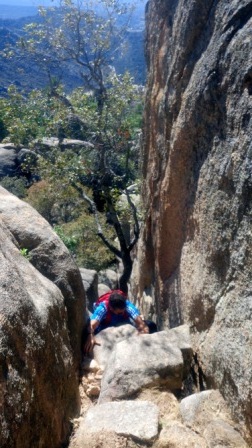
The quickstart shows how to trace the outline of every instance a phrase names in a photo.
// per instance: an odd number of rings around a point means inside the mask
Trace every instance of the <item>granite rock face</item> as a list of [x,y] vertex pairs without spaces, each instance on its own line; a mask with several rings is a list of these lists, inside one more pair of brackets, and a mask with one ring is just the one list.
[[[107,448],[113,446],[125,448],[129,447],[134,448],[140,446],[147,448],[151,445],[154,448],[215,448],[245,448],[249,446],[241,435],[241,427],[232,420],[230,412],[223,398],[218,390],[209,390],[189,395],[181,400],[176,395],[167,389],[174,387],[174,380],[177,386],[178,370],[175,359],[179,360],[177,349],[181,350],[184,360],[184,364],[190,366],[191,353],[189,330],[186,325],[157,333],[148,335],[130,335],[128,325],[104,330],[96,336],[97,342],[101,343],[100,350],[104,352],[100,359],[108,359],[103,375],[95,347],[94,354],[94,359],[86,358],[85,367],[86,375],[82,381],[83,387],[89,397],[97,397],[100,391],[98,402],[92,403],[88,410],[84,409],[80,418],[75,420],[76,430],[71,439],[69,448]],[[179,372],[182,379],[182,365]],[[98,383],[101,379],[101,389]]]
[[181,388],[182,384],[184,365],[181,351],[177,344],[170,341],[168,332],[165,331],[152,334],[135,335],[127,339],[118,342],[115,346],[110,356],[101,381],[101,392],[99,398],[99,403],[119,400],[133,396],[144,388],[154,386],[159,387],[164,386],[172,390]]
[[103,371],[104,371],[109,361],[111,355],[117,343],[123,340],[127,340],[133,336],[138,334],[137,329],[133,326],[129,324],[125,324],[127,325],[123,325],[116,327],[109,327],[103,330],[97,334],[95,338],[97,342],[97,345],[95,345],[93,351],[94,359]]
[[45,219],[35,210],[28,204],[20,200],[0,186],[0,218],[15,239],[20,249],[25,249],[29,255],[30,262],[41,274],[56,284],[62,293],[67,311],[67,317],[70,341],[74,355],[76,366],[79,366],[81,359],[80,343],[84,320],[85,306],[85,293],[80,272],[75,262],[62,242]]
[[144,182],[142,195],[146,211],[146,216],[138,251],[138,264],[134,267],[132,291],[141,299],[144,293],[153,296],[154,313],[161,329],[188,323],[195,332],[195,346],[209,386],[218,387],[229,404],[235,418],[252,434],[252,366],[252,292],[251,288],[252,240],[251,224],[252,172],[252,42],[251,38],[252,16],[252,0],[187,1],[183,0],[150,0],[147,6],[147,26],[146,49],[148,68],[148,77],[144,124],[143,157]]
[[80,268],[80,272],[82,280],[86,295],[87,303],[87,307],[88,311],[92,313],[93,311],[93,305],[96,301],[98,298],[98,276],[97,271],[84,268]]
[[[48,224],[35,210],[0,187],[0,416],[0,446],[4,448],[36,448],[61,447],[67,440],[71,431],[71,419],[79,415],[80,406],[78,369],[80,361],[81,334],[84,318],[85,295],[80,275],[67,250]],[[24,249],[28,251],[29,261],[19,250]]]

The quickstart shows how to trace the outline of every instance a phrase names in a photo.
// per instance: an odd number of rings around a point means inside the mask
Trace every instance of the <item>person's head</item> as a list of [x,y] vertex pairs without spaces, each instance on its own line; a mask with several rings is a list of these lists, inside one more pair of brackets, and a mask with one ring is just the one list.
[[109,298],[109,306],[112,312],[116,314],[123,314],[126,308],[126,298],[124,295],[117,293],[112,293]]

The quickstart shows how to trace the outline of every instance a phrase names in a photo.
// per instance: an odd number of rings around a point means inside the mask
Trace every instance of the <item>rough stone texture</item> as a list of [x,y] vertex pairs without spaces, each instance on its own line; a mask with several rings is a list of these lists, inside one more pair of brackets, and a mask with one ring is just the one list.
[[85,303],[85,293],[80,273],[74,261],[66,248],[62,242],[45,219],[40,216],[33,208],[13,195],[7,192],[4,188],[0,187],[0,218],[9,230],[16,240],[20,248],[24,248],[28,250],[31,264],[43,275],[55,283],[61,291],[64,298],[64,303],[67,309],[67,317],[70,340],[77,369],[81,360],[81,335],[84,321]]
[[99,283],[98,286],[98,297],[99,297],[107,292],[108,292],[112,289],[110,287],[105,284]]
[[135,327],[129,324],[125,324],[127,325],[123,325],[116,327],[110,327],[102,331],[95,336],[96,341],[98,344],[94,346],[93,353],[94,359],[103,371],[104,370],[109,360],[111,354],[114,348],[117,343],[123,340],[127,340],[133,336],[139,334]]
[[180,409],[183,423],[193,429],[197,433],[199,433],[206,439],[208,448],[219,446],[221,447],[244,448],[248,447],[248,446],[235,427],[229,411],[225,402],[218,390],[210,390],[194,394],[182,400],[180,404]]
[[[158,440],[154,443],[153,448],[209,448],[209,447],[206,441],[201,435],[197,434],[188,428],[184,425],[176,421],[171,421],[168,426],[161,430],[160,435]],[[218,448],[222,448],[223,447],[218,445]]]
[[117,435],[115,432],[103,430],[102,432],[96,433],[86,433],[85,437],[82,438],[80,445],[73,435],[69,447],[70,448],[112,448],[110,447],[117,448],[149,448],[150,444],[141,443],[141,445],[136,441],[135,441],[130,438],[123,436]]
[[[78,415],[79,405],[78,379],[67,327],[67,315],[63,297],[59,288],[37,270],[19,251],[18,244],[13,235],[3,223],[0,215],[0,444],[1,448],[46,448],[51,447],[60,448],[67,439],[70,433],[71,427],[70,419]],[[20,208],[15,220],[19,221],[23,212]],[[1,191],[1,206],[4,193]],[[10,204],[13,198],[8,194]],[[36,215],[32,224],[36,225]],[[32,223],[27,221],[27,228]],[[28,218],[32,218],[31,213]]]
[[[191,395],[179,402],[175,394],[167,390],[167,386],[161,389],[157,383],[146,388],[142,388],[130,401],[132,409],[135,410],[135,404],[141,401],[148,402],[156,405],[158,409],[160,433],[151,447],[156,448],[239,448],[249,448],[239,432],[241,428],[231,419],[230,413],[222,396],[217,390],[211,390]],[[90,414],[85,405],[85,411],[81,418],[75,420],[77,427],[81,425],[72,436],[69,448],[108,448],[112,446],[116,448],[136,448],[131,433],[123,432],[119,432],[120,436],[112,431],[110,419],[120,420],[121,407],[117,401],[118,408],[114,418],[110,413],[104,420],[102,416],[96,414],[97,409],[92,409]],[[85,365],[86,375],[82,380],[82,386],[87,395],[93,398],[99,394],[99,381],[102,375],[95,360],[87,359]],[[178,343],[184,347],[183,337],[188,331],[185,326],[164,332],[163,339],[169,336],[169,340],[173,339],[173,344]],[[137,446],[145,448],[150,446],[150,442],[141,440]],[[87,410],[90,416],[89,421],[84,422]],[[109,409],[113,403],[109,402],[105,412]],[[122,374],[126,376],[130,373],[125,370]],[[108,366],[113,363],[108,359]],[[97,429],[97,418],[100,422]],[[151,370],[151,357],[149,366]],[[107,425],[107,418],[109,418],[109,422]]]
[[167,426],[172,421],[181,421],[181,415],[179,406],[179,402],[173,393],[169,391],[165,390],[161,390],[155,387],[151,388],[144,389],[139,393],[136,399],[138,400],[149,401],[157,405],[159,409],[159,414],[160,422],[163,428]]
[[169,330],[166,330],[167,336],[168,338],[170,343],[175,345],[181,350],[184,362],[184,372],[183,377],[185,378],[189,372],[193,355],[193,352],[191,342],[190,329],[188,325],[185,324]]
[[252,0],[187,1],[183,0],[150,0],[147,7],[147,32],[146,51],[148,67],[148,77],[143,140],[143,172],[144,176],[143,197],[146,215],[138,251],[139,265],[134,267],[134,295],[140,298],[144,290],[155,298],[155,310],[160,328],[173,327],[187,322],[195,331],[195,347],[209,385],[220,389],[237,420],[243,422],[252,436],[252,327],[251,323],[252,309],[251,275],[252,257],[251,211],[252,183],[251,177],[252,87],[252,41],[251,37],[252,17]]
[[229,424],[221,420],[216,419],[212,422],[208,424],[203,433],[204,438],[208,441],[208,448],[214,448],[218,447],[222,448],[250,448],[238,432]]
[[164,331],[158,333],[133,336],[129,340],[124,340],[116,344],[107,364],[102,378],[101,387],[101,391],[99,399],[99,403],[121,399],[132,396],[145,387],[166,385],[167,388],[174,389],[180,388],[182,384],[183,368],[183,361],[181,352],[176,344],[171,344],[166,332]]
[[229,423],[231,420],[230,412],[228,410],[225,402],[219,391],[215,390],[208,390],[191,395],[183,399],[180,404],[180,410],[183,423],[193,427],[199,429],[199,426],[205,427],[208,422],[216,418],[221,419]]
[[0,180],[6,176],[11,177],[17,176],[17,177],[21,176],[25,176],[27,179],[31,180],[34,176],[28,167],[25,168],[21,165],[26,161],[27,166],[27,158],[29,158],[29,165],[31,161],[35,165],[37,157],[34,152],[28,149],[21,147],[21,148],[12,143],[0,143]]
[[117,434],[135,438],[136,439],[143,442],[151,442],[158,436],[158,407],[150,402],[146,401],[140,401],[136,402],[128,401],[122,401],[120,402],[106,403],[90,408],[75,435],[75,446],[81,448],[86,437],[86,433],[97,433],[107,431],[113,431]]
[[15,147],[6,148],[4,144],[0,144],[0,178],[4,177],[5,176],[13,176],[17,170],[17,153],[15,149]]
[[101,271],[98,273],[99,281],[100,284],[104,284],[108,286],[111,290],[116,289],[118,289],[118,275],[114,270],[110,269],[106,269],[106,270]]
[[87,269],[83,268],[80,268],[80,271],[84,287],[86,294],[87,302],[87,306],[88,309],[92,314],[93,310],[93,305],[96,301],[98,297],[98,275],[96,271],[94,270]]

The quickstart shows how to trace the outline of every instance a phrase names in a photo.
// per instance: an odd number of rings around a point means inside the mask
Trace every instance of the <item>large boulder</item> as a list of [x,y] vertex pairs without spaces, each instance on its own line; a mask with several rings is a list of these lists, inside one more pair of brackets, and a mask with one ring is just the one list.
[[251,0],[188,1],[184,0],[150,0],[147,7],[146,28],[146,51],[148,66],[148,78],[143,131],[143,203],[146,211],[137,255],[138,265],[134,269],[133,294],[141,298],[143,291],[151,291],[159,328],[174,327],[186,322],[195,330],[195,348],[208,385],[221,390],[237,420],[242,421],[249,430],[252,438],[252,372],[251,277],[252,255],[251,214],[252,181],[251,177],[252,149],[251,139],[252,131],[251,107],[252,77]]
[[135,327],[129,324],[121,325],[117,327],[110,327],[101,331],[95,337],[97,343],[94,347],[93,352],[94,359],[103,371],[109,362],[110,357],[117,343],[123,340],[127,340],[138,333]]
[[[129,344],[131,344],[131,337],[138,334],[137,329],[133,325],[127,324],[114,327],[110,327],[98,333],[95,337],[97,343],[94,347],[93,352],[94,358],[98,365],[104,370],[108,363],[111,355],[117,343],[123,340],[129,340]],[[169,341],[169,343],[177,347],[181,350],[184,362],[183,378],[185,378],[190,368],[193,354],[191,343],[191,339],[189,327],[187,325],[183,325],[170,330],[165,330],[164,337],[164,339]]]
[[190,329],[188,325],[186,324],[164,331],[166,332],[166,336],[170,343],[175,345],[181,350],[183,358],[184,363],[183,376],[184,380],[187,376],[191,367],[191,364],[193,356],[192,342],[191,339]]
[[[19,245],[11,231],[4,225],[2,216],[0,216],[0,364],[0,447],[5,448],[46,448],[51,447],[60,448],[67,440],[71,430],[71,419],[79,413],[79,405],[78,379],[76,375],[76,362],[70,342],[67,314],[63,296],[59,288],[51,281],[43,275],[20,253]],[[15,219],[20,222],[22,216],[27,218],[27,228],[33,223],[35,235],[37,222],[38,239],[41,238],[39,226],[39,219],[31,213],[25,215],[21,205]],[[17,199],[1,190],[1,206],[3,196],[9,197],[10,204]],[[54,251],[50,252],[52,260]]]
[[110,269],[106,269],[106,270],[101,271],[98,273],[99,281],[100,284],[104,284],[108,286],[111,290],[116,289],[118,289],[118,279],[119,281],[118,275],[114,270]]
[[12,176],[16,175],[18,165],[17,164],[17,153],[16,149],[14,145],[10,145],[0,144],[0,178],[7,176]]
[[163,331],[158,333],[137,335],[121,341],[116,344],[110,357],[104,372],[101,383],[101,391],[99,399],[99,403],[121,399],[132,396],[144,388],[154,386],[160,387],[164,385],[172,390],[181,388],[184,366],[182,354],[177,344],[171,343],[167,332]]
[[37,156],[34,152],[30,150],[16,145],[12,143],[0,143],[0,181],[6,177],[20,177],[25,176],[26,180],[29,181],[37,177],[31,172],[31,166],[34,167],[37,161]]
[[98,298],[98,275],[96,271],[94,270],[84,268],[80,268],[80,272],[85,291],[86,295],[87,302],[87,306],[88,310],[92,313],[93,309],[93,305],[96,301]]
[[180,404],[181,417],[184,424],[203,436],[208,443],[207,445],[209,448],[213,448],[217,446],[235,448],[248,448],[247,444],[235,427],[229,411],[225,402],[218,390],[208,390],[190,396],[183,399]]
[[67,311],[67,322],[69,333],[70,341],[76,365],[78,368],[81,358],[81,336],[85,315],[85,293],[79,269],[63,243],[52,229],[45,219],[40,216],[33,208],[13,195],[7,192],[4,188],[0,187],[0,218],[18,243],[20,249],[25,249],[29,255],[30,263],[43,275],[55,283],[62,293]]

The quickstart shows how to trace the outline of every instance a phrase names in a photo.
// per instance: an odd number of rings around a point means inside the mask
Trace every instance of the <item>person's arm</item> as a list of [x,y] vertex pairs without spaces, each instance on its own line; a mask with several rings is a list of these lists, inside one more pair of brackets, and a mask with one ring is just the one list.
[[140,313],[138,309],[133,303],[128,300],[126,302],[126,310],[131,319],[133,320],[136,327],[140,335],[141,334],[145,334],[149,333],[149,328],[145,323],[143,319],[140,315]]
[[88,327],[87,332],[88,333],[86,341],[83,348],[84,350],[84,354],[87,354],[91,352],[95,344],[99,345],[101,345],[96,342],[94,335],[95,331],[106,316],[107,312],[107,307],[102,303],[96,307],[95,310],[90,319],[90,322]]
[[149,333],[149,329],[147,325],[146,325],[144,321],[141,317],[142,316],[137,316],[134,320],[137,329],[140,334],[147,334]]
[[91,320],[87,332],[88,333],[86,341],[84,345],[84,354],[88,354],[88,353],[92,352],[93,348],[96,343],[95,336],[94,338],[94,333],[95,329],[99,326],[100,323],[99,320],[95,319],[93,320]]

